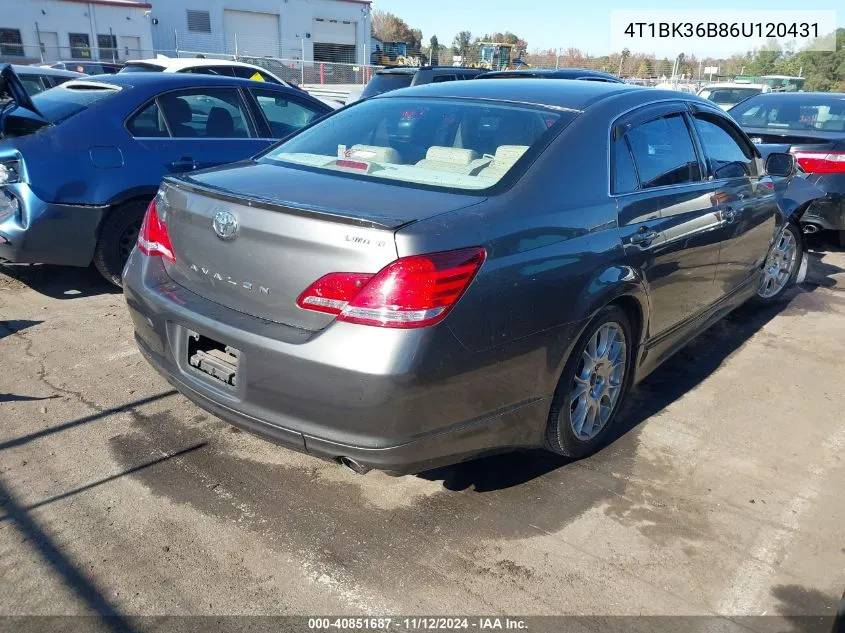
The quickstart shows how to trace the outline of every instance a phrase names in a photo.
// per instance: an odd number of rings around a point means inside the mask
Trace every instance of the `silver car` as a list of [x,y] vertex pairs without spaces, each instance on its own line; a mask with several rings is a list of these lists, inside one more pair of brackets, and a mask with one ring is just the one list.
[[342,109],[249,161],[166,180],[145,218],[138,244],[124,270],[124,288],[140,349],[151,364],[187,397],[225,420],[299,450],[336,460],[360,472],[373,467],[403,474],[510,448],[543,446],[576,459],[594,452],[607,439],[627,390],[698,333],[749,298],[776,302],[797,277],[804,244],[796,222],[803,208],[781,209],[775,183],[793,177],[792,156],[772,153],[765,163],[753,144],[719,107],[696,96],[613,83],[524,79],[451,82],[394,91]]

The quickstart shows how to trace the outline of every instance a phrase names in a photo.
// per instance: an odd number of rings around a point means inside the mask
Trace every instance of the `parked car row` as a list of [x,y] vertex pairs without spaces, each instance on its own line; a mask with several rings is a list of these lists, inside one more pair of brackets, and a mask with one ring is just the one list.
[[280,84],[201,74],[123,73],[76,79],[30,97],[8,65],[2,72],[5,87],[18,107],[5,113],[0,144],[0,185],[4,186],[0,208],[0,258],[15,262],[37,262],[77,266],[93,264],[109,280],[119,285],[121,270],[136,240],[145,210],[165,175],[205,168],[246,159],[333,109],[300,90]]
[[188,399],[235,425],[364,473],[372,467],[403,474],[510,448],[542,447],[576,459],[593,453],[607,440],[628,389],[704,329],[745,301],[778,302],[798,277],[804,252],[800,222],[824,194],[798,167],[794,154],[758,149],[729,114],[706,98],[603,80],[550,81],[537,78],[444,81],[384,92],[338,111],[284,84],[194,73],[133,72],[75,80],[29,98],[11,69],[3,68],[0,160],[0,259],[96,266],[109,280],[122,284],[140,351]]

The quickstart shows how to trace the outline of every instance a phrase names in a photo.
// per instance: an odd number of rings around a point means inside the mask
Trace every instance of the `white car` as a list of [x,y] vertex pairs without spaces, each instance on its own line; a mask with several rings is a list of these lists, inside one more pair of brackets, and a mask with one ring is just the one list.
[[727,82],[710,84],[703,87],[698,91],[698,95],[715,103],[727,112],[739,102],[756,95],[772,91],[771,87],[765,84]]
[[[285,85],[292,88],[303,90],[295,83],[283,80],[268,70],[259,66],[243,62],[208,58],[172,58],[161,56],[152,59],[127,61],[119,73],[144,72],[192,73],[230,76]],[[340,102],[315,96],[319,100],[335,109],[342,107]]]

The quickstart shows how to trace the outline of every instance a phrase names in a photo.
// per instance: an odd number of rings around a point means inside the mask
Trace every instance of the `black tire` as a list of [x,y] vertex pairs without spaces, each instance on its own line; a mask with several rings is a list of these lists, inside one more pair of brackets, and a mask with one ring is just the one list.
[[130,253],[136,242],[142,221],[149,201],[134,200],[112,209],[102,226],[95,251],[93,262],[95,267],[105,279],[117,286],[121,286],[121,277],[123,268]]
[[[761,304],[766,305],[770,305],[782,301],[787,291],[795,284],[800,271],[804,254],[804,250],[801,231],[797,224],[789,223],[785,229],[784,233],[789,232],[795,242],[795,257],[788,277],[786,281],[775,293],[768,296],[761,294],[763,290],[762,286],[758,286],[756,301]],[[774,250],[778,244],[774,243],[770,252],[764,265],[764,270],[771,265],[770,259]],[[778,241],[782,240],[784,235],[778,236]]]
[[[570,458],[579,459],[590,455],[600,448],[614,422],[627,394],[633,373],[633,364],[635,343],[632,335],[630,322],[625,312],[619,306],[611,305],[602,309],[585,329],[575,346],[565,366],[554,395],[547,425],[546,445],[549,450]],[[576,372],[583,371],[583,356],[588,344],[598,331],[607,324],[617,324],[624,335],[625,345],[625,366],[618,397],[613,405],[609,416],[597,434],[589,439],[578,438],[573,428],[570,392],[575,382]]]

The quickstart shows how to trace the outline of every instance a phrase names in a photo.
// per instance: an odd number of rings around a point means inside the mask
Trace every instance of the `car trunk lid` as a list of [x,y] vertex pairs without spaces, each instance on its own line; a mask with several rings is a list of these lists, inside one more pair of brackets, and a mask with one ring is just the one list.
[[[297,297],[316,280],[331,272],[375,273],[398,257],[393,231],[409,222],[478,202],[478,198],[346,179],[277,166],[252,163],[165,181],[157,208],[166,226],[177,261],[164,263],[172,280],[201,296],[223,306],[267,320],[309,330],[323,329],[334,319],[333,315],[301,309],[296,304]],[[237,225],[232,235],[228,235],[233,222]]]

